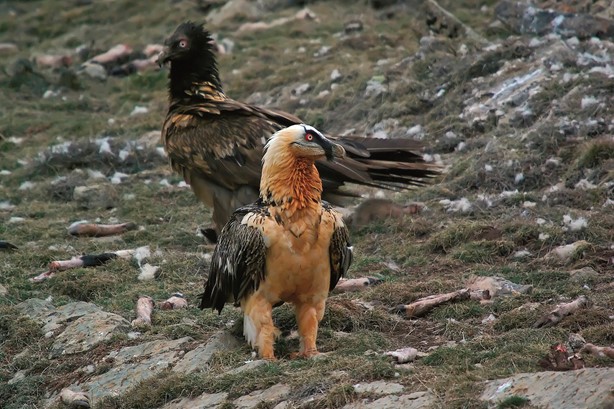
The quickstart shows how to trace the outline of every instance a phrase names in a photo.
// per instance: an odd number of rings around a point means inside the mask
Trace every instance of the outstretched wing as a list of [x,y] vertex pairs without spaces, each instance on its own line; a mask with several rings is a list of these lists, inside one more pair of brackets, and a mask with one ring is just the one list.
[[329,291],[333,290],[341,277],[345,275],[351,265],[353,257],[353,248],[350,241],[348,228],[345,225],[341,214],[332,209],[330,204],[323,202],[324,212],[330,212],[334,220],[333,232],[329,248],[331,273],[330,287]]
[[209,276],[205,284],[205,288],[200,305],[200,309],[211,308],[221,312],[226,302],[232,301],[236,303],[256,290],[263,279],[264,281],[266,252],[265,240],[260,229],[250,226],[242,221],[257,217],[265,217],[269,214],[267,208],[257,201],[256,203],[237,209],[222,230],[212,257]]

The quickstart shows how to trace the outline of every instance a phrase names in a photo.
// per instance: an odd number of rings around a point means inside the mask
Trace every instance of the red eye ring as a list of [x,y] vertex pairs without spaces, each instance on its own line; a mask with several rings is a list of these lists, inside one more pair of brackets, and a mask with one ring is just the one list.
[[310,141],[314,140],[313,139],[313,135],[310,133],[306,133],[305,136],[305,140]]

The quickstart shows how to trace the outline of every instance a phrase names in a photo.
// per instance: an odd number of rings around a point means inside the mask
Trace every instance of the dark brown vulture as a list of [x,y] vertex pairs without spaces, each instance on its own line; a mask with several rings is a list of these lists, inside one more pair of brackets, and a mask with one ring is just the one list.
[[293,125],[275,133],[266,144],[263,162],[259,201],[236,210],[222,230],[212,258],[210,271],[200,307],[221,310],[226,302],[233,302],[241,307],[244,315],[244,335],[253,348],[257,349],[261,358],[274,359],[274,340],[278,332],[272,321],[272,307],[278,303],[287,302],[294,304],[300,339],[300,349],[296,356],[309,357],[318,354],[316,343],[318,325],[323,316],[329,291],[335,287],[341,276],[345,274],[352,260],[352,250],[347,229],[340,214],[327,203],[322,201],[322,182],[314,161],[325,158],[329,160],[340,159],[346,154],[342,146],[331,142],[315,129],[307,125]]
[[[169,85],[169,109],[163,126],[161,138],[173,169],[182,175],[199,199],[208,207],[213,209],[213,220],[217,228],[211,232],[213,239],[235,209],[256,200],[261,171],[261,160],[264,146],[273,133],[288,126],[303,123],[300,119],[286,112],[243,103],[227,97],[223,92],[210,35],[201,25],[187,22],[180,25],[166,41],[164,50],[158,60],[161,65],[170,62]],[[422,156],[416,152],[421,148],[419,143],[405,139],[382,139],[358,137],[329,138],[345,148],[347,156],[336,162],[317,161],[317,166],[323,181],[325,199],[341,206],[341,198],[352,195],[339,189],[346,183],[393,189],[424,185],[429,178],[438,175],[438,167],[424,162]]]

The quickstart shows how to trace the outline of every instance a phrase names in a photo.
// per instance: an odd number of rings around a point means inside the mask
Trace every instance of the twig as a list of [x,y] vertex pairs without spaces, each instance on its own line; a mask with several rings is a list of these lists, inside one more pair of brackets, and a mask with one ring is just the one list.
[[136,228],[136,224],[131,222],[119,224],[98,224],[77,222],[72,224],[68,229],[69,234],[77,236],[100,237],[121,234]]
[[571,302],[563,304],[559,304],[555,309],[535,322],[533,328],[551,327],[557,325],[564,317],[573,313],[577,311],[582,308],[588,307],[590,303],[586,296],[580,296],[575,300]]
[[614,347],[603,347],[594,345],[590,343],[586,343],[580,352],[586,352],[599,357],[607,357],[614,360]]
[[134,327],[147,326],[151,326],[151,315],[153,311],[154,306],[154,302],[152,298],[148,296],[142,296],[137,300],[136,311],[137,318],[130,323]]
[[453,301],[466,300],[470,298],[470,293],[468,289],[462,289],[457,291],[445,294],[433,295],[422,298],[412,303],[405,305],[400,305],[391,309],[391,312],[396,313],[405,313],[408,318],[423,316],[437,306],[449,302]]
[[347,279],[341,279],[333,290],[333,293],[338,293],[353,292],[362,291],[368,287],[380,284],[382,281],[381,279],[374,277],[361,277],[363,278]]

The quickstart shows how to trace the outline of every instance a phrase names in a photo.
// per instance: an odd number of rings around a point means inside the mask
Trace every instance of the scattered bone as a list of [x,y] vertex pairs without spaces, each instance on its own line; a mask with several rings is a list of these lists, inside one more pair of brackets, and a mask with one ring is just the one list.
[[474,290],[470,289],[470,299],[476,301],[480,301],[481,303],[492,302],[490,301],[492,297],[490,291],[487,289],[478,289]]
[[408,318],[420,317],[426,314],[434,308],[440,305],[450,302],[470,299],[470,293],[469,289],[462,289],[450,293],[427,296],[407,305],[400,305],[391,309],[390,312],[395,313],[405,313]]
[[333,291],[333,293],[337,293],[354,292],[361,291],[369,287],[383,283],[381,279],[374,277],[361,277],[363,278],[347,279],[340,279],[337,285]]
[[603,358],[608,357],[606,358],[614,359],[614,347],[607,347],[597,346],[590,343],[586,343],[580,352],[584,352]]
[[588,242],[584,240],[580,240],[570,244],[557,247],[552,250],[545,255],[543,259],[550,260],[559,260],[565,262],[569,262],[579,249],[590,246]]
[[312,20],[318,22],[320,22],[316,15],[312,11],[306,8],[297,12],[294,16],[290,17],[285,17],[279,18],[274,20],[269,23],[263,22],[245,23],[240,26],[238,30],[239,32],[246,31],[250,31],[265,30],[282,25],[283,25],[296,20]]
[[132,48],[127,45],[123,44],[118,44],[113,47],[106,52],[98,55],[92,58],[91,61],[96,62],[101,64],[105,64],[110,63],[119,59],[120,58],[130,54],[133,51]]
[[73,268],[82,267],[93,267],[102,265],[113,259],[118,258],[117,254],[113,253],[104,253],[97,255],[85,255],[77,257],[74,257],[69,260],[59,260],[49,263],[49,269],[52,271],[61,271]]
[[100,237],[121,234],[137,228],[136,224],[131,222],[119,224],[95,224],[91,223],[75,222],[68,229],[69,234],[77,236]]
[[147,326],[151,326],[151,315],[153,311],[154,306],[154,302],[152,298],[148,296],[142,296],[137,300],[136,311],[137,318],[130,323],[134,327]]
[[175,293],[169,298],[167,300],[160,304],[160,309],[164,310],[168,310],[177,309],[187,308],[188,304],[183,294],[179,293]]
[[0,239],[0,250],[9,251],[13,250],[17,250],[17,246],[14,245],[6,241],[1,241]]
[[426,356],[427,354],[419,352],[417,349],[411,347],[408,347],[386,352],[383,355],[390,356],[394,359],[396,364],[402,364],[414,361],[417,358]]
[[386,199],[371,198],[364,201],[355,208],[351,215],[346,218],[353,227],[361,227],[377,220],[382,220],[390,218],[400,218],[407,214],[416,214],[424,209],[424,204],[420,203],[413,203],[403,206]]
[[524,294],[528,294],[532,292],[534,286],[516,284],[499,276],[485,277],[477,277],[477,276],[470,279],[468,284],[468,288],[473,291],[481,290],[483,291],[487,291],[492,298],[505,296]]
[[554,326],[558,324],[565,317],[583,308],[590,306],[590,302],[588,298],[584,295],[579,297],[575,300],[571,302],[563,304],[559,304],[555,309],[535,322],[532,328],[542,328]]
[[156,57],[156,59],[158,55],[164,48],[165,47],[161,44],[149,44],[144,48],[143,52],[148,58],[152,57]]
[[581,369],[585,366],[584,362],[580,356],[572,351],[565,345],[561,343],[551,345],[549,354],[537,362],[543,368],[547,370],[558,371],[564,371]]
[[71,408],[90,408],[90,403],[88,395],[84,392],[74,392],[67,388],[64,388],[60,393],[60,398],[63,403]]
[[38,67],[54,68],[67,67],[73,64],[73,57],[70,55],[40,55],[35,58],[36,63]]
[[54,270],[49,270],[47,271],[42,273],[36,276],[29,279],[30,282],[37,283],[44,281],[51,278],[55,275],[56,271]]

